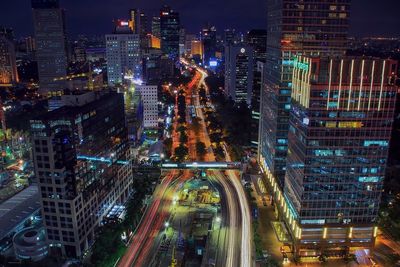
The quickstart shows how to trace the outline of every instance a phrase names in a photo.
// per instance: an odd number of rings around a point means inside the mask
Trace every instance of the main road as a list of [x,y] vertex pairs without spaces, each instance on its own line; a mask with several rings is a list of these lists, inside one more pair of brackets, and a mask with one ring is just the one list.
[[[226,199],[228,211],[228,223],[229,227],[228,232],[228,238],[226,264],[225,266],[231,267],[238,266],[237,263],[240,262],[240,266],[247,267],[251,267],[255,265],[253,258],[253,247],[251,225],[250,210],[248,201],[239,177],[237,171],[230,170],[225,171],[226,175],[219,171],[212,171],[212,178],[222,186],[224,192],[222,192]],[[201,136],[201,141],[205,143],[207,147],[211,146],[210,139],[205,124],[203,111],[200,105],[199,96],[197,92],[189,92],[196,97],[196,102],[195,100],[198,115],[202,126],[203,132]],[[199,82],[199,87],[203,85],[206,90],[207,94],[209,94],[209,90],[205,81],[207,77],[207,72],[197,66],[197,73],[201,73],[201,78]],[[226,161],[230,162],[231,160],[230,156],[224,145]],[[181,61],[185,64],[189,64],[185,61]],[[215,161],[215,157],[213,156],[213,161]]]
[[[217,251],[216,266],[237,267],[253,267],[255,264],[252,255],[253,250],[251,225],[249,205],[239,177],[237,171],[226,171],[225,173],[218,171],[210,171],[209,176],[212,182],[216,183],[221,190],[221,193],[224,198],[223,224],[227,227],[223,234],[222,242],[217,244]],[[167,219],[169,215],[168,207],[170,206],[171,199],[167,196],[176,190],[176,186],[175,182],[179,174],[178,171],[171,171],[165,175],[165,177],[157,187],[153,195],[152,201],[136,231],[129,243],[127,251],[117,264],[122,267],[141,266],[148,262],[149,258],[153,257],[152,250],[155,246],[156,236],[160,234],[164,223]],[[197,134],[192,130],[189,131],[189,154],[193,158],[197,158],[194,144],[198,140],[204,142],[207,147],[211,148],[211,143],[206,126],[203,111],[200,105],[199,97],[197,89],[202,85],[208,90],[205,80],[207,74],[204,70],[197,68],[195,76],[191,82],[187,85],[187,104],[191,98],[193,98],[190,102],[194,104],[199,119],[200,129]],[[205,161],[215,161],[215,155],[210,148],[204,158]],[[189,171],[179,178],[183,181],[190,176]],[[178,138],[174,138],[173,147],[177,146]],[[226,160],[231,161],[227,152],[226,154]]]

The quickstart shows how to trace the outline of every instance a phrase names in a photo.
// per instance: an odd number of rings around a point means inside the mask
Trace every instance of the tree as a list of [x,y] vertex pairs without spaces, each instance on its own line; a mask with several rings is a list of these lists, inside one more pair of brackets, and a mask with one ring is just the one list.
[[187,157],[188,153],[188,148],[182,144],[181,144],[176,148],[175,149],[175,156],[177,160],[178,161],[182,161]]
[[198,155],[202,158],[203,158],[207,151],[206,150],[206,146],[204,142],[198,141],[196,143],[196,151]]
[[172,138],[168,138],[164,140],[163,143],[165,149],[166,155],[169,158],[171,155],[172,144],[173,142]]
[[188,141],[188,137],[186,133],[185,132],[181,132],[180,137],[180,142],[182,143],[186,143]]

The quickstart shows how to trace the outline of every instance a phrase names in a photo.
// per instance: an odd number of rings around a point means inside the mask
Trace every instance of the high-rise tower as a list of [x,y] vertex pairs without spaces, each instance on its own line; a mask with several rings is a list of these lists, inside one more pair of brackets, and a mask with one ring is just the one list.
[[39,92],[50,96],[60,94],[65,88],[65,82],[54,79],[66,76],[67,62],[67,54],[65,20],[64,10],[60,8],[59,1],[57,0],[32,0],[33,17],[36,45],[36,56],[38,64],[39,82]]

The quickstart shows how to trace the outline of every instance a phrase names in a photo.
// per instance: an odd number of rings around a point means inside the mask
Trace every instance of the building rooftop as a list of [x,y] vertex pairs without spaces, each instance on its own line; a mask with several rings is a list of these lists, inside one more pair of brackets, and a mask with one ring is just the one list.
[[36,185],[32,185],[17,194],[1,204],[0,205],[0,239],[4,238],[7,235],[18,225],[40,209],[41,205],[40,203],[38,187]]

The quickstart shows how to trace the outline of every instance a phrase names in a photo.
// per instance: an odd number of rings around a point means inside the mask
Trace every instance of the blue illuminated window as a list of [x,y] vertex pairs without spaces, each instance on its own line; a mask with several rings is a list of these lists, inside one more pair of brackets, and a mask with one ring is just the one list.
[[379,146],[387,147],[389,145],[388,141],[378,140],[365,140],[364,142],[364,146],[368,147],[372,145]]

